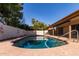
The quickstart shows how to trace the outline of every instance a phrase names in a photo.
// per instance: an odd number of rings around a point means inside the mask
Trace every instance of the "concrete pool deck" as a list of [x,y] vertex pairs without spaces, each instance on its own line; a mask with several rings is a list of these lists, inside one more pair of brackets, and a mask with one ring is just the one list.
[[7,41],[0,42],[0,56],[74,56],[79,55],[79,41],[78,43],[69,41],[68,40],[68,44],[61,46],[53,48],[39,49],[28,49],[20,48],[12,46],[11,40]]

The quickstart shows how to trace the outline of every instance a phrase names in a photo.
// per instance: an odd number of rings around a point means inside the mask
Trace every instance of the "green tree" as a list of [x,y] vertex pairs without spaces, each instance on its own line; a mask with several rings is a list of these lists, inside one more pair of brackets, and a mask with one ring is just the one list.
[[16,3],[11,4],[13,3],[7,3],[3,4],[4,3],[0,4],[0,16],[1,20],[6,22],[7,25],[9,25],[13,26],[18,27],[21,22],[21,20],[23,16],[22,9],[23,9],[22,5],[24,4]]
[[33,18],[32,21],[32,28],[35,30],[43,30],[47,29],[47,25],[42,22],[39,21]]
[[22,13],[23,8],[23,4],[21,3],[0,3],[0,22],[3,22],[4,24],[4,22],[8,25],[21,28],[21,29],[30,30],[32,29],[32,27],[28,25],[23,23],[23,11]]
[[34,18],[32,18],[32,24],[34,24],[36,22]]
[[27,30],[32,30],[32,27],[26,24],[21,24],[20,23],[19,28]]

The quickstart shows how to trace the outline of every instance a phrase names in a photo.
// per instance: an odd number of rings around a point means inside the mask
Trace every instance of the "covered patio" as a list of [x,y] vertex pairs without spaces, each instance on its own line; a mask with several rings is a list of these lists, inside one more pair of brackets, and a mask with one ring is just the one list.
[[79,39],[78,37],[79,35],[79,10],[76,11],[71,14],[67,16],[55,23],[49,26],[48,30],[50,31],[48,32],[50,35],[57,36],[61,36],[62,37],[63,36],[69,38],[70,41],[72,38]]

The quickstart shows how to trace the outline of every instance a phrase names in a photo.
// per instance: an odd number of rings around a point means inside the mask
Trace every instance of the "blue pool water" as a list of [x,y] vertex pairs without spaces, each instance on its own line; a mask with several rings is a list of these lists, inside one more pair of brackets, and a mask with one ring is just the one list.
[[33,37],[25,37],[21,39],[14,42],[13,46],[20,47],[21,48],[25,48],[36,49],[47,48],[51,48],[64,45],[66,44],[66,42],[53,38],[49,38],[41,36],[35,36]]

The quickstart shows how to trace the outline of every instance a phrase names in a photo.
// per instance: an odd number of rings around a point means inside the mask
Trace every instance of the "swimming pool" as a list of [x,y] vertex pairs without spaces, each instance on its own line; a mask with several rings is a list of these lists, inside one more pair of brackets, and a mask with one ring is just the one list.
[[52,48],[64,45],[67,43],[65,41],[57,40],[59,39],[45,37],[41,36],[32,36],[30,37],[25,37],[21,39],[14,42],[13,46],[20,47],[20,48],[24,48],[35,49],[39,49],[48,48]]

